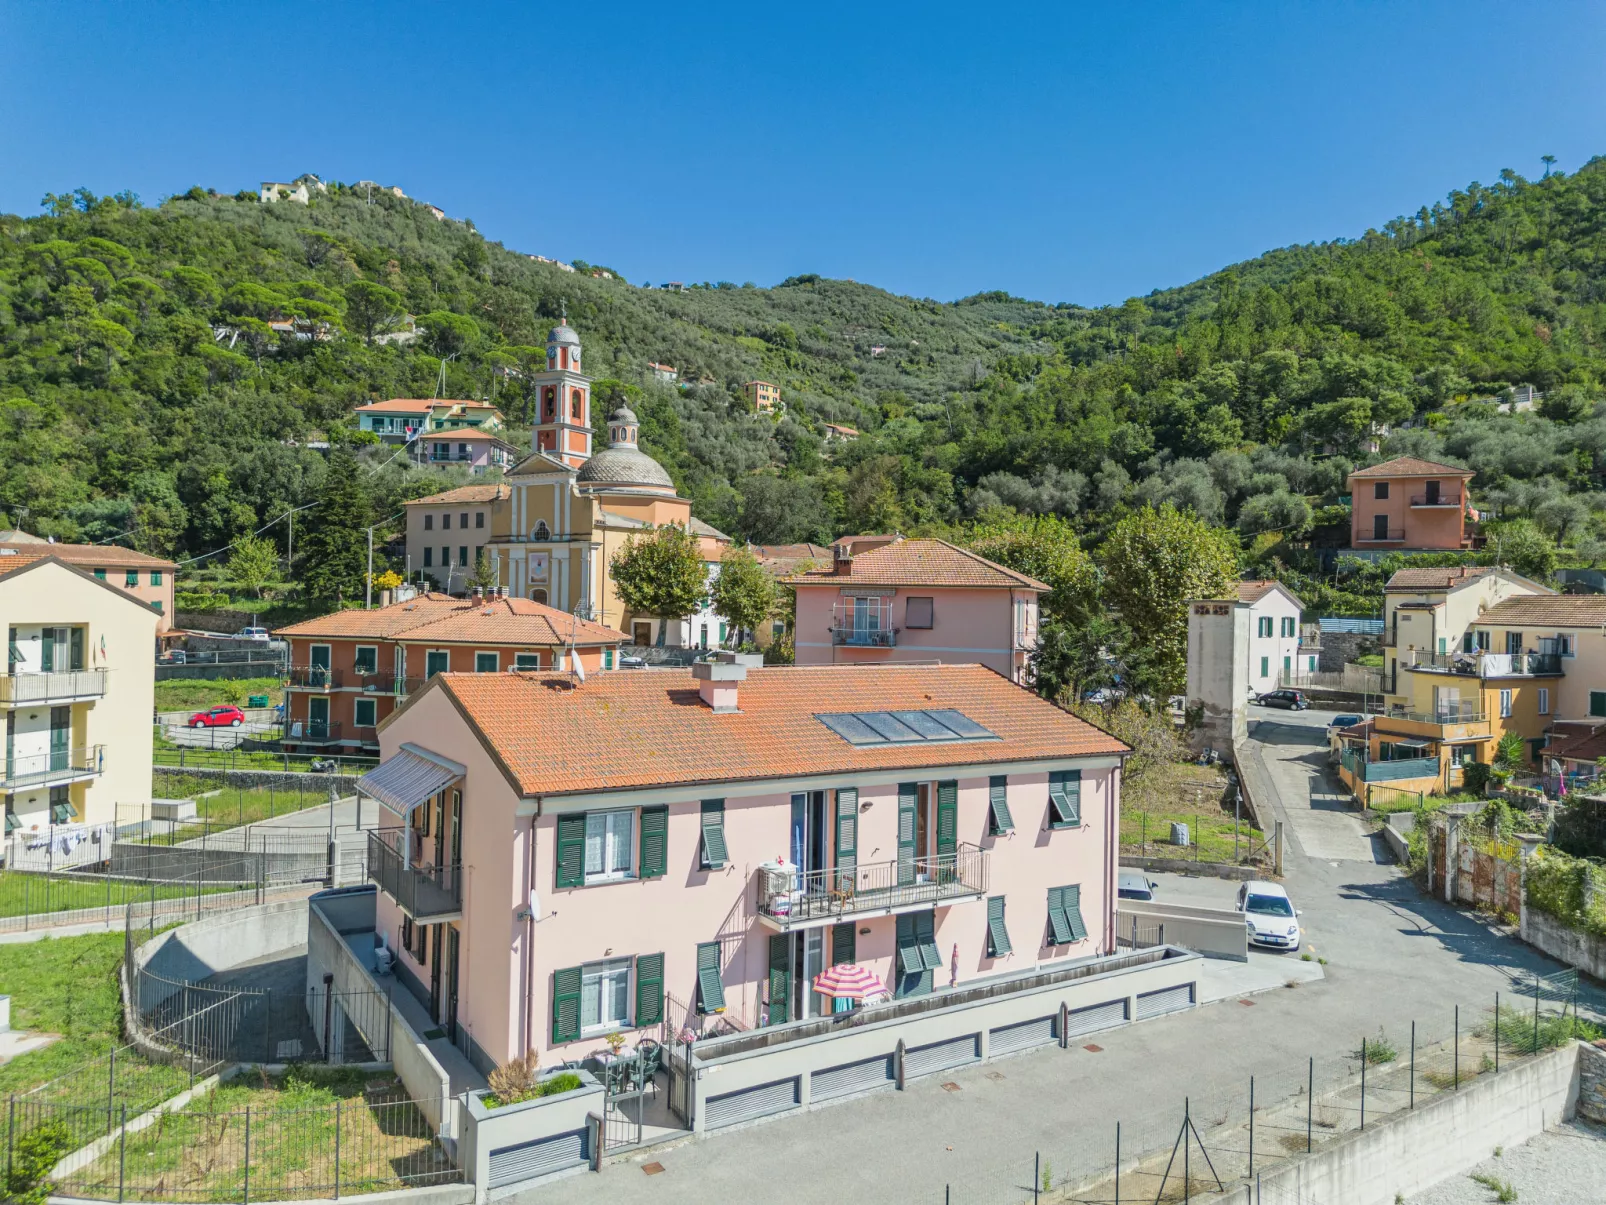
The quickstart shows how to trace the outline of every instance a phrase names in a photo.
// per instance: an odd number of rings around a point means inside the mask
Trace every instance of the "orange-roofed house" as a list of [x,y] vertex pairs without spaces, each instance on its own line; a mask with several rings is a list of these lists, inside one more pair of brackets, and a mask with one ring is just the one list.
[[878,536],[844,537],[834,543],[831,563],[782,579],[797,593],[795,655],[797,665],[926,661],[984,664],[1013,682],[1025,683],[1037,637],[1039,595],[1049,589],[1044,583],[941,540]]
[[443,593],[466,594],[479,562],[481,548],[490,540],[494,527],[494,508],[508,499],[512,491],[507,484],[467,485],[405,502],[406,564],[411,581],[422,571]]
[[[651,669],[576,680],[558,674],[440,675],[381,726],[382,763],[358,787],[382,806],[369,845],[376,937],[398,953],[394,972],[481,1071],[530,1050],[546,1065],[592,1057],[614,1033],[636,1048],[657,1041],[694,1061],[684,1114],[699,1133],[1191,1005],[1198,959],[1169,947],[1114,953],[1122,742],[979,665],[761,667],[756,656],[722,653],[689,669]],[[869,971],[881,993],[848,1024],[834,1018],[861,1003],[816,992],[818,975],[844,963]]]
[[175,563],[167,559],[116,546],[55,543],[31,539],[0,544],[0,558],[20,558],[0,561],[0,572],[13,564],[50,557],[83,570],[98,580],[114,586],[158,613],[157,634],[169,631],[173,625]]
[[477,474],[490,469],[504,469],[512,463],[514,449],[501,437],[506,425],[500,410],[490,403],[474,400],[394,398],[371,403],[355,408],[360,430],[373,433],[386,443],[409,446],[409,456],[415,463],[468,469]]
[[1473,475],[1471,470],[1411,457],[1399,457],[1351,473],[1349,482],[1352,498],[1351,544],[1354,549],[1385,551],[1458,550],[1472,546],[1466,525],[1470,509],[1467,487]]
[[372,610],[343,610],[278,629],[274,635],[289,642],[291,666],[286,686],[285,745],[292,750],[346,749],[371,751],[378,746],[377,726],[410,694],[438,673],[497,673],[548,670],[600,672],[615,670],[625,634],[530,600],[496,595],[464,599],[429,593]]

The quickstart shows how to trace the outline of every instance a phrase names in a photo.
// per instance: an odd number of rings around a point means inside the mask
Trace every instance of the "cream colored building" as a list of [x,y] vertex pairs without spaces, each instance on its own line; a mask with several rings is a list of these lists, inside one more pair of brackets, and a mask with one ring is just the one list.
[[1397,571],[1385,585],[1384,691],[1389,709],[1413,710],[1415,691],[1413,684],[1400,676],[1400,665],[1446,663],[1463,648],[1468,631],[1482,614],[1505,599],[1525,595],[1553,595],[1552,590],[1503,568],[1468,566],[1409,568]]
[[109,826],[148,818],[151,795],[155,643],[160,615],[155,608],[55,556],[24,560],[8,572],[0,568],[0,618],[8,628],[8,673],[0,683],[0,707],[7,723],[4,783],[7,867],[76,864],[109,856]]

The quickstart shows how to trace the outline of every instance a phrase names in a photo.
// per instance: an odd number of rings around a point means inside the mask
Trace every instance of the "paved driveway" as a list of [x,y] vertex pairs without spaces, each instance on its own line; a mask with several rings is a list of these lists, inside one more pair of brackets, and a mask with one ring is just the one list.
[[[1449,1037],[1457,1003],[1467,1024],[1523,977],[1561,967],[1520,943],[1496,935],[1468,915],[1422,896],[1336,801],[1325,767],[1325,714],[1254,711],[1261,771],[1273,782],[1291,839],[1285,862],[1286,885],[1303,913],[1310,953],[1327,960],[1324,980],[1255,997],[1248,1007],[1232,999],[1181,1015],[1098,1035],[1098,1050],[1053,1048],[914,1082],[904,1093],[887,1092],[663,1150],[526,1194],[525,1201],[560,1195],[572,1205],[628,1199],[690,1205],[782,1195],[798,1205],[837,1205],[845,1191],[875,1200],[940,1203],[949,1185],[955,1205],[1019,1201],[1038,1152],[1053,1163],[1054,1178],[1091,1176],[1109,1170],[1117,1121],[1123,1122],[1123,1155],[1172,1144],[1186,1094],[1199,1115],[1228,1116],[1245,1107],[1249,1075],[1257,1076],[1258,1100],[1268,1102],[1302,1089],[1311,1056],[1322,1074],[1336,1074],[1361,1038],[1385,1029],[1402,1047],[1415,1019],[1422,1042]],[[1229,904],[1233,886],[1212,880],[1162,876],[1162,898]],[[641,1163],[660,1162],[663,1173],[644,1177]],[[1295,956],[1263,955],[1260,966]]]

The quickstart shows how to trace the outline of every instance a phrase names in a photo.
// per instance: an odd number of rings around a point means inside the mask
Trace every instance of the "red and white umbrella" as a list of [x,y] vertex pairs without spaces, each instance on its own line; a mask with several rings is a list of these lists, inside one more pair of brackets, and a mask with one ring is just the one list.
[[818,994],[831,998],[863,999],[870,996],[887,993],[888,989],[875,973],[863,966],[849,963],[835,965],[817,975],[814,981],[814,989]]

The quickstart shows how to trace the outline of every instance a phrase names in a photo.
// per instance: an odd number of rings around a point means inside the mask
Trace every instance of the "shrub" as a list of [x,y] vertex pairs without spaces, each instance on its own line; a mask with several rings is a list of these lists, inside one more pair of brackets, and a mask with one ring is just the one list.
[[492,1095],[484,1102],[491,1108],[518,1103],[541,1095],[541,1087],[538,1080],[539,1068],[539,1057],[533,1050],[523,1055],[518,1056],[494,1068],[486,1079]]
[[1466,792],[1480,797],[1484,794],[1492,775],[1491,767],[1487,764],[1470,762],[1463,765],[1463,787]]
[[1524,878],[1526,897],[1529,906],[1554,918],[1571,927],[1606,937],[1606,868],[1592,860],[1572,857],[1552,847],[1541,847],[1529,860]]
[[1362,1046],[1351,1054],[1358,1059],[1363,1058],[1368,1065],[1376,1065],[1394,1062],[1398,1056],[1397,1048],[1381,1027],[1376,1037],[1365,1041]]
[[71,1135],[63,1123],[53,1120],[38,1126],[15,1141],[7,1183],[8,1194],[5,1199],[15,1205],[43,1205],[49,1197],[49,1173],[71,1147]]
[[543,1096],[550,1096],[580,1088],[584,1084],[579,1075],[573,1072],[562,1072],[541,1083],[538,1088],[538,1095]]

